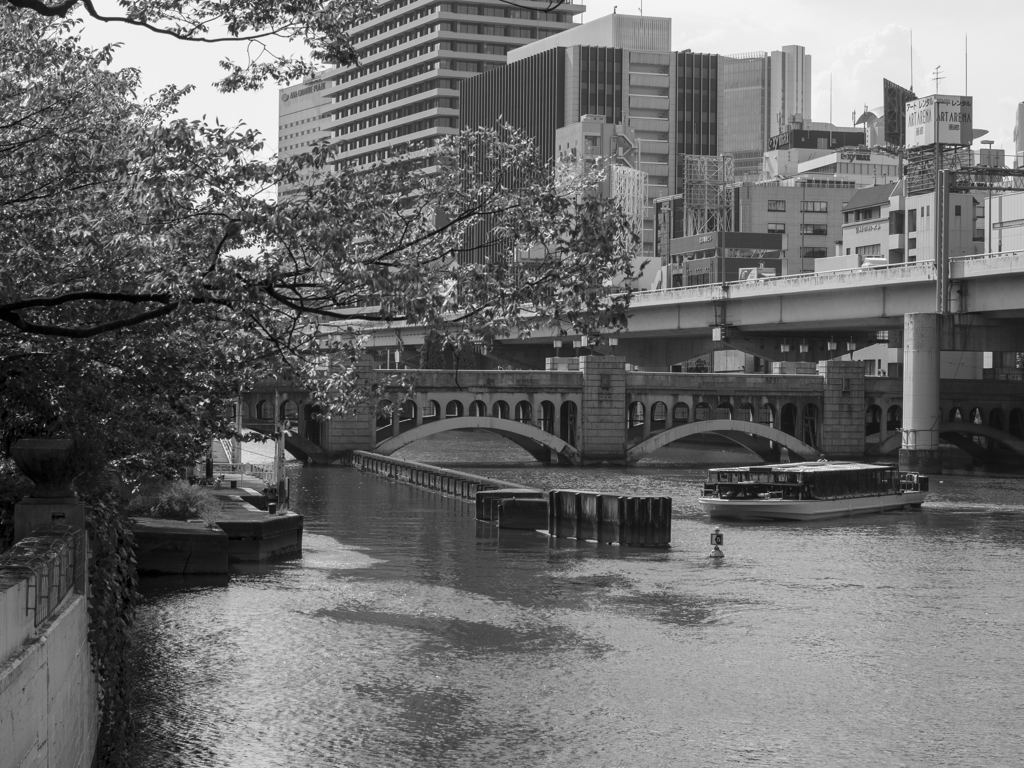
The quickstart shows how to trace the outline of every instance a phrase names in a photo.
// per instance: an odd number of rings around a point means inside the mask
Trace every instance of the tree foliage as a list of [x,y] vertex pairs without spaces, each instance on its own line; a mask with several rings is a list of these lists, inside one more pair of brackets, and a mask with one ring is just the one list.
[[[293,159],[262,160],[263,140],[257,133],[175,116],[184,89],[171,87],[148,99],[139,98],[139,72],[114,66],[114,47],[83,48],[70,15],[79,8],[93,21],[108,19],[90,0],[8,0],[0,3],[0,460],[18,437],[68,435],[79,441],[80,470],[96,481],[111,467],[130,482],[155,473],[173,474],[202,454],[212,435],[231,433],[222,405],[255,380],[286,371],[303,380],[326,410],[342,411],[375,392],[360,374],[360,337],[370,323],[425,325],[435,349],[457,351],[549,325],[592,333],[624,324],[635,236],[615,204],[591,194],[593,173],[558,181],[527,140],[508,130],[471,130],[366,170],[335,166],[326,144]],[[120,21],[186,40],[305,41],[313,49],[310,59],[259,57],[228,69],[223,88],[243,88],[309,74],[317,64],[355,60],[344,28],[376,7],[370,0],[313,1],[120,0]],[[92,610],[94,655],[104,689],[104,763],[117,763],[129,731],[130,689],[124,676],[133,606],[131,534],[109,489],[79,489],[92,505],[88,523],[95,550]],[[279,185],[291,193],[276,199]]]
[[[104,12],[95,0],[3,0],[5,5],[47,18],[74,18],[77,14],[91,21],[141,28],[153,34],[195,44],[236,43],[244,45],[244,63],[225,58],[220,65],[227,73],[217,85],[225,91],[260,88],[268,80],[283,83],[313,75],[318,67],[354,64],[357,59],[347,29],[373,15],[378,6],[373,0],[247,0],[240,2],[233,0],[118,0],[115,11]],[[303,53],[281,53],[298,47]]]
[[[593,331],[622,324],[628,299],[616,279],[628,273],[633,234],[615,205],[588,192],[595,179],[587,174],[557,183],[530,143],[511,131],[472,130],[365,171],[333,166],[326,144],[296,158],[262,161],[259,134],[172,116],[183,91],[170,88],[147,100],[137,98],[138,72],[113,68],[112,49],[83,49],[73,23],[8,9],[1,14],[0,89],[0,393],[5,441],[27,434],[69,433],[97,444],[92,456],[138,473],[187,464],[214,430],[227,428],[218,415],[222,403],[255,378],[286,365],[337,410],[347,408],[362,391],[357,371],[359,322],[403,322],[427,327],[453,348],[529,333],[544,323]],[[331,343],[318,332],[325,321],[336,323]],[[274,199],[276,186],[285,184],[293,193]]]

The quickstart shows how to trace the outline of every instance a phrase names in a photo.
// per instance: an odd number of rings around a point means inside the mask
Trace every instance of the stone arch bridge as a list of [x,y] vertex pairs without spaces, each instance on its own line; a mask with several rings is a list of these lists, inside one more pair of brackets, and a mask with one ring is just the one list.
[[[319,463],[337,461],[346,450],[363,449],[389,454],[420,439],[453,430],[479,430],[497,434],[521,446],[539,460],[572,464],[631,463],[672,442],[713,434],[730,439],[764,460],[779,460],[783,447],[790,458],[814,459],[824,455],[832,459],[895,456],[901,442],[903,396],[901,380],[865,376],[862,362],[826,361],[817,375],[628,372],[622,357],[589,357],[562,359],[562,370],[504,370],[482,371],[409,370],[415,388],[407,398],[396,389],[386,415],[366,411],[344,419],[321,419],[305,392],[283,381],[267,381],[241,398],[244,426],[270,433],[277,420],[287,420],[286,446],[298,458]],[[942,438],[982,460],[1009,450],[1024,456],[1024,392],[1018,382],[971,381],[942,381],[941,415]]]

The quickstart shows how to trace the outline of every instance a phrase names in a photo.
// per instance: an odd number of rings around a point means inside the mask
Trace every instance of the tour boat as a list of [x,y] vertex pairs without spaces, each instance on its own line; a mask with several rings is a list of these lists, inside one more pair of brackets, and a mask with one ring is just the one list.
[[699,502],[712,520],[787,520],[806,521],[827,519],[920,506],[928,490],[928,477],[917,473],[899,471],[896,466],[843,462],[819,461],[710,469]]

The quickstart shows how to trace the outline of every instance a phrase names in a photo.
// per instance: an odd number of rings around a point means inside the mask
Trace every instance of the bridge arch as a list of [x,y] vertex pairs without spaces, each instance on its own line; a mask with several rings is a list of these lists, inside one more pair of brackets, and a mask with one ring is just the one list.
[[580,465],[580,452],[566,441],[535,426],[507,419],[501,419],[485,416],[467,416],[450,418],[426,423],[378,443],[374,451],[383,455],[389,455],[414,442],[443,432],[459,430],[479,430],[502,436],[521,446],[540,461],[548,462],[552,450],[558,457],[559,463]]
[[[1024,457],[1024,439],[1010,433],[987,426],[964,422],[947,421],[940,424],[939,428],[940,438],[960,448],[969,454],[980,459],[986,458],[986,450],[972,438],[983,437],[1001,444]],[[897,432],[870,449],[869,454],[885,455],[897,452],[901,446],[902,434]]]
[[527,424],[531,424],[533,419],[532,416],[532,406],[530,402],[526,400],[522,400],[517,403],[515,407],[515,421]]
[[1024,457],[1024,439],[1018,438],[1003,430],[981,424],[969,422],[965,423],[959,423],[943,422],[939,428],[940,438],[955,445],[976,458],[984,460],[987,456],[986,446],[981,445],[975,438],[985,438],[987,442],[994,442],[999,443],[1020,455]]
[[807,460],[819,458],[821,454],[817,449],[784,432],[756,422],[747,422],[731,419],[707,419],[673,427],[657,434],[629,448],[626,453],[627,462],[634,463],[644,456],[674,441],[698,434],[714,433],[719,434],[756,453],[768,462],[775,459],[773,450],[767,445],[766,441],[774,441],[777,445],[787,448],[791,455]]
[[679,401],[673,406],[672,419],[673,423],[677,425],[688,423],[690,416],[690,410],[689,405],[685,402]]

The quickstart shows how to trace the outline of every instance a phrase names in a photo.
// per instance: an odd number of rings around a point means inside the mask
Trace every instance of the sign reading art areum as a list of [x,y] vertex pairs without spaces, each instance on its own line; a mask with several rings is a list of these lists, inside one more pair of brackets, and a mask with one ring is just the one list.
[[937,143],[970,146],[973,138],[973,98],[968,96],[931,95],[906,103],[906,147],[928,146]]

